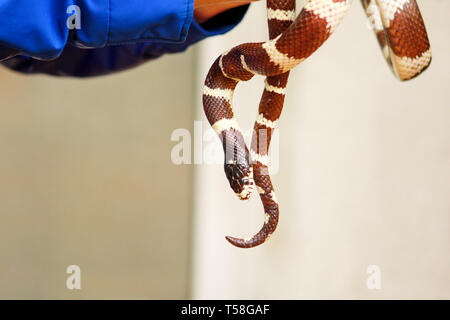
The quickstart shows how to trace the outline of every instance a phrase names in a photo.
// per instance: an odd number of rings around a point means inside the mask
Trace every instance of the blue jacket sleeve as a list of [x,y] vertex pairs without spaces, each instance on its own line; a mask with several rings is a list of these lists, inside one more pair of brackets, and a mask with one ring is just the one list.
[[[218,15],[200,26],[193,18],[193,0],[129,0],[125,2],[118,0],[110,0],[111,4],[109,9],[110,13],[108,18],[106,35],[101,20],[94,19],[95,15],[102,16],[107,7],[100,7],[93,11],[81,10],[81,29],[65,31],[61,30],[54,35],[56,28],[39,29],[37,25],[26,33],[23,26],[9,33],[20,32],[12,36],[0,31],[0,45],[20,50],[22,54],[2,62],[4,66],[23,73],[45,73],[53,75],[83,77],[102,75],[124,70],[138,65],[167,53],[174,53],[183,51],[191,45],[207,37],[225,33],[239,23],[247,10],[248,6],[238,7]],[[103,4],[104,0],[84,0],[79,2],[93,10],[94,3]],[[48,4],[65,2],[61,0],[39,0]],[[0,0],[0,19],[4,12]],[[6,3],[19,2],[23,0],[14,0]],[[152,6],[154,10],[144,10]],[[166,5],[174,2],[178,5]],[[20,24],[15,18],[16,24]]]

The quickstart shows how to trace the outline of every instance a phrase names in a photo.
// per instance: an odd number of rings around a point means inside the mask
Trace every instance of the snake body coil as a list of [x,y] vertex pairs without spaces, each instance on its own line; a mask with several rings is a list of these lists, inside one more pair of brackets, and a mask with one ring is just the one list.
[[[266,42],[243,44],[235,47],[218,57],[210,69],[203,88],[203,104],[207,119],[221,139],[225,155],[224,168],[231,187],[242,201],[250,197],[253,185],[256,185],[265,210],[265,222],[260,231],[250,239],[225,238],[234,245],[245,249],[264,243],[276,229],[279,211],[277,201],[268,171],[268,152],[272,133],[275,128],[283,107],[286,86],[290,70],[305,60],[323,44],[337,28],[352,4],[352,0],[307,0],[305,5],[297,17],[295,15],[295,0],[267,0],[267,9],[270,40]],[[415,77],[428,67],[431,61],[431,50],[423,20],[415,0],[362,0],[363,6],[376,34],[386,60],[396,76],[401,80],[407,80]],[[233,93],[239,81],[249,81],[255,74],[266,76],[266,83],[254,129],[250,152],[247,147],[237,121],[234,116],[232,104]]]

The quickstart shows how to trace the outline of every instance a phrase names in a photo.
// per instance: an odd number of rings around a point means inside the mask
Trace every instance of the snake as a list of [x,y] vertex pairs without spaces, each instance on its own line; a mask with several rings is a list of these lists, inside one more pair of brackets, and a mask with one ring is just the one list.
[[[267,0],[267,16],[269,31],[269,41],[240,44],[221,54],[214,62],[210,68],[204,83],[202,96],[204,112],[208,121],[220,139],[224,150],[224,171],[231,188],[240,200],[249,200],[253,189],[257,189],[264,208],[265,219],[262,227],[256,234],[247,239],[226,236],[227,241],[238,248],[250,248],[260,245],[268,240],[277,227],[279,219],[279,206],[269,172],[269,149],[271,138],[282,112],[290,70],[304,61],[320,48],[338,27],[351,7],[353,0],[307,0],[297,16],[295,8],[295,0]],[[375,33],[385,60],[395,76],[401,81],[413,79],[427,69],[432,59],[430,44],[422,15],[415,0],[360,0],[371,27]],[[233,95],[238,82],[251,80],[255,75],[266,76],[265,85],[254,126],[253,134],[249,150],[233,110]]]

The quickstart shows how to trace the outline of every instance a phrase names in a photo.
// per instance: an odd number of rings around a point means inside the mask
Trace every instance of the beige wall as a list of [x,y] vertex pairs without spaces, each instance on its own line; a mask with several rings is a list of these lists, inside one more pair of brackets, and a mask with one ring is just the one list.
[[[232,247],[224,239],[225,235],[246,237],[256,232],[263,222],[262,208],[257,197],[246,204],[239,202],[229,188],[221,166],[201,166],[196,172],[196,196],[194,236],[193,298],[200,298],[445,298],[450,298],[450,70],[449,18],[450,3],[443,1],[419,1],[427,24],[434,52],[434,60],[430,69],[417,80],[401,84],[392,75],[382,57],[372,31],[367,28],[364,15],[358,0],[336,34],[315,54],[293,72],[288,89],[286,107],[280,123],[280,169],[273,178],[281,208],[280,225],[268,244],[246,251]],[[267,39],[264,3],[258,3],[252,7],[243,24],[226,36],[209,40],[202,45],[199,59],[202,63],[197,83],[201,84],[208,69],[218,54],[240,43]],[[257,112],[257,105],[263,86],[262,77],[239,86],[234,102],[243,128],[251,128]],[[378,265],[381,269],[381,290],[368,290],[366,285],[368,265]],[[197,117],[203,117],[199,99]]]
[[[169,158],[171,149],[170,134],[176,128],[192,126],[192,93],[193,53],[170,56],[132,71],[112,76],[90,80],[63,80],[43,76],[31,77],[21,76],[1,69],[0,148],[0,298],[57,298],[186,298],[188,291],[189,232],[191,167],[173,165]],[[66,267],[73,264],[80,265],[82,274],[82,290],[70,292],[66,287]]]

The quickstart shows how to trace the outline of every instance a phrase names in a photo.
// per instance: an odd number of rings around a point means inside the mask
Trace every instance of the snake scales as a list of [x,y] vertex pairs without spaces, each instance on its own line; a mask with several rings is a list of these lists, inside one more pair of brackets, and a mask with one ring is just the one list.
[[[278,223],[279,213],[278,204],[268,170],[268,152],[273,130],[275,129],[283,107],[285,92],[290,70],[305,60],[323,44],[337,28],[352,4],[352,0],[308,0],[297,17],[295,11],[295,0],[267,0],[267,11],[270,40],[266,42],[241,44],[219,56],[210,69],[203,88],[203,99],[204,111],[209,122],[221,139],[225,155],[224,164],[225,173],[231,187],[241,200],[249,199],[254,185],[258,191],[264,208],[265,220],[262,229],[250,239],[226,238],[233,245],[243,248],[250,248],[264,243],[275,230]],[[403,81],[414,78],[427,68],[431,61],[431,53],[429,41],[422,17],[415,0],[361,0],[362,4],[379,42],[384,56],[396,77]],[[233,113],[232,98],[238,82],[250,80],[255,74],[266,76],[265,87],[259,106],[259,112],[254,125],[254,132],[249,151]]]

